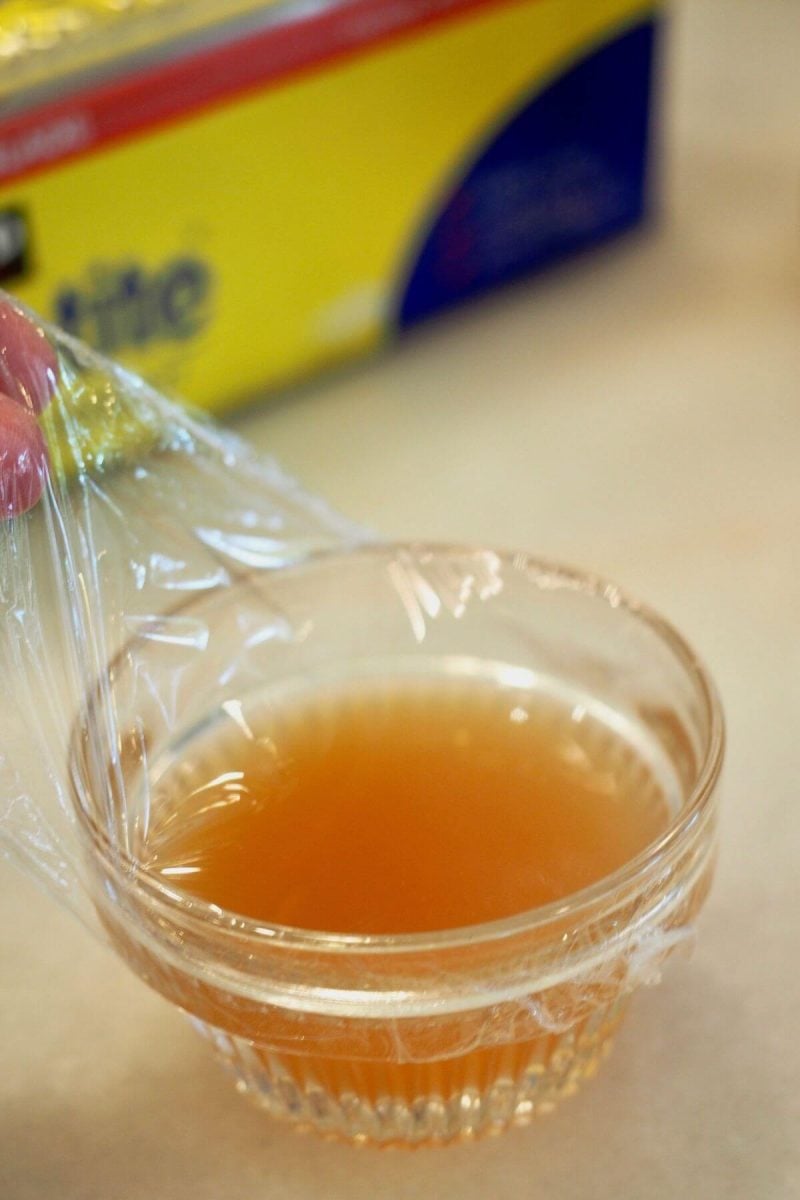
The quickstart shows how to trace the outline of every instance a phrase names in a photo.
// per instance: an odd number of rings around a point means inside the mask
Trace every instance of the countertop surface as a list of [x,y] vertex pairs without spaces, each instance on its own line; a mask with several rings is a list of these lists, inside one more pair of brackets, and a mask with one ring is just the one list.
[[242,1103],[185,1021],[10,867],[0,864],[0,1195],[5,1200],[394,1200],[416,1197],[673,1200],[676,1195],[731,1200],[787,1200],[800,1195],[800,870],[800,748],[800,338],[797,333],[800,292],[800,7],[788,0],[691,0],[674,5],[665,111],[664,204],[660,220],[648,229],[434,323],[383,358],[244,413],[236,426],[342,511],[390,536],[463,540],[522,547],[607,574],[663,610],[697,646],[718,682],[730,726],[720,865],[693,959],[670,966],[660,987],[638,994],[609,1061],[578,1096],[535,1125],[477,1145],[413,1154],[356,1150],[292,1134]]

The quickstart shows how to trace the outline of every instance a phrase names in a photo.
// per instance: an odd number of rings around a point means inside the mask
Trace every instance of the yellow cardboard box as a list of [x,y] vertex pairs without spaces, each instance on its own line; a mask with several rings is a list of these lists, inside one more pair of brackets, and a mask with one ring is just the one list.
[[0,282],[21,299],[154,381],[218,411],[254,393],[375,347],[427,315],[520,272],[535,269],[637,222],[646,208],[649,110],[659,6],[644,0],[357,0],[186,4],[134,0],[123,15],[107,0],[69,6],[73,24],[57,28],[58,5],[11,0],[0,15]]

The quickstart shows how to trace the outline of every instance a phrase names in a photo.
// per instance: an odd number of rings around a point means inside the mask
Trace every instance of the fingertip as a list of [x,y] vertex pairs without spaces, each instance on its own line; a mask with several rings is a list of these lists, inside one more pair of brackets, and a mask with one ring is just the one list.
[[21,515],[33,507],[41,498],[47,474],[49,460],[44,436],[34,415],[9,396],[0,394],[0,520]]
[[0,304],[0,388],[5,395],[35,414],[41,413],[50,402],[56,390],[58,378],[58,360],[56,351],[43,330],[5,299]]

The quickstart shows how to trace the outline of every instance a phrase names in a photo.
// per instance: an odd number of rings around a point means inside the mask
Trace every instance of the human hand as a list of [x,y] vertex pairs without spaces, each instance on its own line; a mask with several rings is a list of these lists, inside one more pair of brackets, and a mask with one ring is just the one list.
[[46,445],[37,417],[48,405],[55,391],[58,373],[57,353],[40,328],[4,299],[0,301],[0,520],[24,513],[38,502],[43,489],[48,459]]

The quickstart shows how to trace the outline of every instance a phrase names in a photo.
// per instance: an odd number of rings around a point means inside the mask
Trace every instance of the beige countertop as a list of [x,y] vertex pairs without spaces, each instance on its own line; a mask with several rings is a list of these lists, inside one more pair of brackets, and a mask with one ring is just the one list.
[[669,65],[667,202],[660,225],[430,326],[387,357],[243,415],[238,427],[348,514],[387,534],[517,545],[609,574],[666,612],[695,643],[715,674],[727,709],[730,739],[720,867],[693,961],[672,965],[660,987],[638,995],[611,1058],[595,1081],[548,1119],[477,1146],[411,1154],[356,1151],[292,1134],[241,1102],[185,1021],[8,866],[0,866],[0,1196],[5,1200],[397,1200],[414,1197],[672,1200],[677,1196],[732,1200],[787,1200],[800,1195],[800,871],[800,806],[798,802],[800,698],[800,77],[800,7],[791,0],[688,0],[677,5]]

